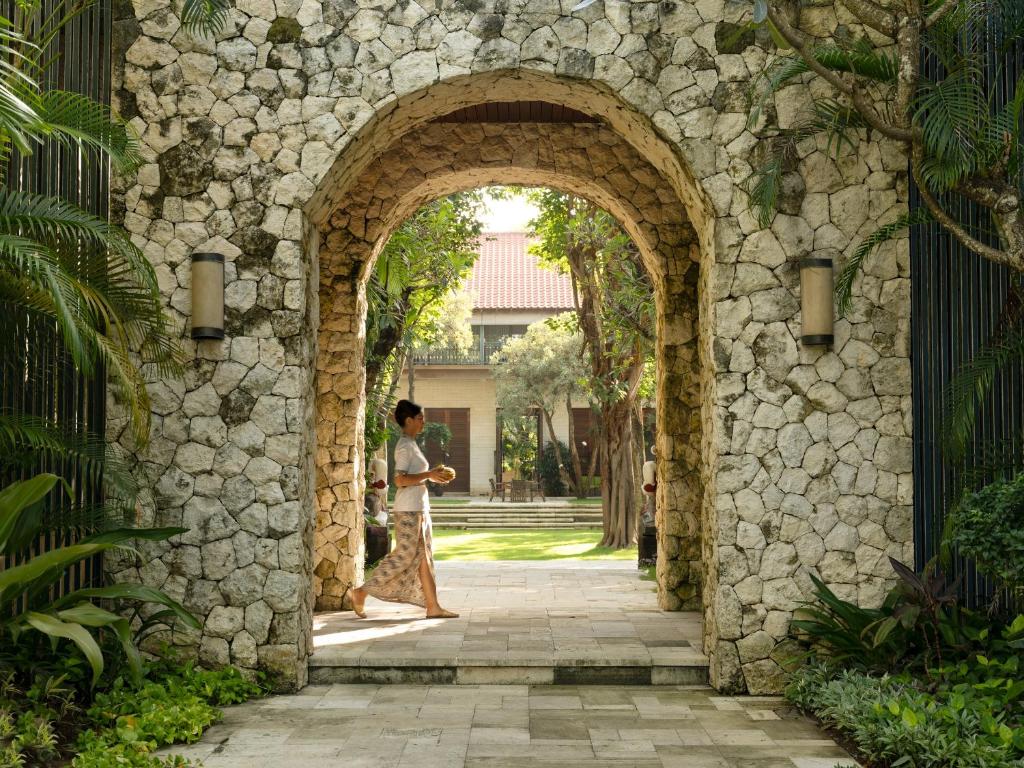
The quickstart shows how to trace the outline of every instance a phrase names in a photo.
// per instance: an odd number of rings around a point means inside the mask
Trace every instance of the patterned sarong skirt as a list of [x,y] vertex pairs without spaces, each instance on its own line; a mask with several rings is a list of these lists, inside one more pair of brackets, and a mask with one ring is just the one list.
[[368,594],[380,600],[404,603],[425,607],[425,599],[419,575],[420,561],[427,558],[431,574],[435,574],[432,553],[432,528],[429,512],[412,512],[392,511],[391,515],[394,522],[395,548],[380,561],[363,587]]

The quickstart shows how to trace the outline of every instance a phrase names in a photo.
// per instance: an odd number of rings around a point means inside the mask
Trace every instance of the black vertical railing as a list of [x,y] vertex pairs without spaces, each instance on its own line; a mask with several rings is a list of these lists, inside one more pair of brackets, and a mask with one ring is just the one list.
[[[976,428],[965,459],[952,462],[943,450],[944,419],[948,409],[948,389],[957,372],[992,340],[997,331],[1013,278],[1009,270],[975,255],[934,223],[914,227],[911,232],[912,322],[912,353],[914,408],[914,510],[915,558],[918,569],[940,554],[946,516],[962,492],[991,479],[996,470],[992,468],[993,448],[997,448],[1004,459],[1014,454],[1019,458],[1024,447],[1019,443],[1024,430],[1024,365],[1003,368],[989,394],[978,409]],[[1011,101],[1018,77],[1024,72],[1024,46],[1002,51],[997,30],[991,30],[984,76],[986,92],[991,94],[997,109]],[[961,580],[962,597],[972,606],[987,602],[993,594],[993,585],[978,573],[971,562],[953,552],[946,570]],[[987,213],[961,198],[950,203],[949,211],[991,245],[999,245]],[[925,75],[936,72],[937,63],[925,55],[923,65]],[[920,205],[919,196],[911,186],[911,207]]]
[[[17,360],[5,360],[0,367],[0,409],[7,414],[24,414],[55,424],[71,441],[102,440],[105,426],[105,388],[102,368],[86,376],[77,371],[52,323],[7,307],[0,332],[12,335],[21,354]],[[99,153],[52,141],[37,145],[29,156],[12,153],[5,170],[5,187],[68,200],[103,218],[108,212],[109,164]],[[100,0],[70,20],[54,38],[44,58],[50,65],[41,77],[44,87],[81,93],[108,105],[110,89],[110,0]],[[23,457],[5,457],[2,483],[49,471],[67,480],[74,498],[63,500],[82,507],[101,503],[103,495],[99,478],[78,472],[69,462],[43,459],[25,462]],[[64,592],[98,582],[102,577],[102,558],[96,557],[67,572],[57,591]],[[68,543],[82,532],[55,525],[14,562]],[[33,30],[38,29],[38,21],[56,12],[66,14],[78,7],[78,0],[44,0],[34,15]],[[0,0],[0,13],[20,25],[24,18],[13,1]]]

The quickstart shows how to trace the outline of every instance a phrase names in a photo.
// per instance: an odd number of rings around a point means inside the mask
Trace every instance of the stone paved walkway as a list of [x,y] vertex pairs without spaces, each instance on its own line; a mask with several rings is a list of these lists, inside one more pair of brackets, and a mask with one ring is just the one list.
[[343,768],[527,768],[533,766],[568,768],[826,768],[855,765],[846,752],[780,699],[760,697],[722,698],[709,689],[680,687],[335,685],[308,687],[297,695],[272,697],[228,709],[224,722],[208,730],[199,744],[165,751],[204,761],[206,768],[311,768],[322,765]]
[[[316,615],[311,673],[312,682],[382,682],[541,683],[581,681],[569,673],[595,668],[620,668],[616,681],[674,684],[704,682],[706,662],[700,648],[701,624],[698,612],[665,612],[658,610],[654,583],[641,579],[635,563],[616,561],[542,561],[538,562],[442,562],[437,565],[439,592],[444,605],[462,614],[456,620],[424,620],[422,609],[368,599],[366,620],[349,611]],[[419,670],[399,675],[402,668]],[[434,675],[430,668],[446,671]]]
[[[272,697],[227,709],[224,721],[207,732],[198,744],[164,751],[203,761],[207,768],[483,768],[821,768],[854,765],[848,754],[780,698],[723,698],[707,687],[676,685],[474,685],[396,684],[311,685],[296,695]],[[431,659],[494,671],[501,663],[528,670],[567,659],[576,664],[615,664],[699,657],[699,616],[658,611],[651,582],[640,580],[633,563],[439,563],[438,572],[444,603],[464,613],[457,621],[424,621],[420,609],[369,601],[370,620],[358,620],[349,612],[317,617],[315,658],[322,662],[423,666]]]

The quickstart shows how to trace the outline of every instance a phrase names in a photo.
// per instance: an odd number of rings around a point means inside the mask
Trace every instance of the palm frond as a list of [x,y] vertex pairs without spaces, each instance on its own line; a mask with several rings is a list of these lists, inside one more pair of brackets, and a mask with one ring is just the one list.
[[887,83],[895,82],[898,71],[898,62],[894,53],[883,53],[864,45],[857,45],[851,48],[843,48],[836,46],[820,46],[814,49],[814,57],[821,64],[834,71],[851,73],[875,81]]
[[760,119],[768,100],[784,85],[798,77],[810,71],[806,62],[801,58],[793,56],[781,58],[772,63],[767,70],[754,80],[748,95],[750,106],[747,125],[748,129],[753,127]]
[[978,407],[990,391],[999,372],[1010,365],[1024,361],[1024,289],[1017,283],[1009,296],[998,325],[995,337],[967,363],[962,366],[950,384],[946,394],[947,407],[942,429],[943,443],[950,458],[955,459],[963,458],[973,433]]
[[15,466],[62,465],[65,469],[64,475],[86,478],[95,484],[102,482],[108,496],[119,499],[132,498],[138,493],[138,487],[124,459],[113,445],[108,445],[102,435],[82,435],[59,426],[43,418],[8,410],[0,412],[0,466]]
[[825,134],[827,139],[826,152],[837,159],[844,144],[851,150],[855,149],[854,132],[868,126],[862,116],[856,109],[830,98],[816,99],[813,105],[813,117],[805,129],[812,128]]
[[928,155],[928,162],[922,164],[922,172],[927,183],[938,191],[950,188],[950,181],[970,174],[976,166],[979,127],[985,123],[988,113],[986,101],[980,85],[981,77],[976,68],[965,60],[960,66],[938,82],[923,82],[919,88],[914,110],[914,121],[920,127]]
[[114,117],[108,107],[82,94],[57,90],[44,93],[40,99],[39,108],[40,117],[51,127],[53,137],[65,143],[94,148],[106,154],[120,171],[129,172],[137,168],[141,161],[138,142],[126,124]]
[[65,344],[79,368],[87,372],[101,359],[130,412],[136,438],[143,445],[148,438],[149,412],[145,383],[130,356],[133,351],[141,354],[145,362],[154,363],[160,376],[180,375],[184,358],[174,330],[168,325],[153,267],[124,231],[66,201],[12,190],[0,190],[0,294],[58,321]]
[[925,208],[917,208],[905,214],[902,214],[893,221],[878,228],[862,241],[841,271],[836,281],[835,291],[837,299],[839,313],[844,314],[849,311],[852,300],[852,292],[855,279],[865,259],[882,244],[893,239],[905,229],[930,220],[930,215]]
[[182,11],[182,25],[188,33],[215,36],[227,23],[230,6],[228,0],[185,0]]
[[780,148],[773,152],[770,152],[762,163],[756,167],[750,177],[744,182],[743,187],[749,197],[751,208],[755,213],[760,227],[765,228],[770,227],[776,213],[778,198],[781,191],[783,177],[788,158],[786,148]]
[[19,33],[8,19],[0,17],[0,147],[6,154],[6,147],[11,144],[21,153],[29,154],[45,133],[45,127],[35,108],[39,87],[35,79],[24,70],[30,68],[31,60],[24,51],[33,49],[33,45]]
[[[89,319],[82,314],[76,281],[62,269],[58,259],[51,249],[34,240],[9,233],[0,223],[0,292],[37,311],[52,317],[59,326],[69,352],[77,365],[87,374],[92,368],[92,361],[82,338],[82,328],[88,329]],[[0,199],[6,193],[0,190]]]

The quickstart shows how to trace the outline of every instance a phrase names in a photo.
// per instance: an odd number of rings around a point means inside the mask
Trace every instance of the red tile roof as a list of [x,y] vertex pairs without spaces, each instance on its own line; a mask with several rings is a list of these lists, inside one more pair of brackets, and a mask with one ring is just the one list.
[[500,233],[485,233],[482,237],[478,257],[471,276],[467,282],[466,289],[474,294],[474,309],[526,309],[569,310],[574,307],[570,277],[540,266],[536,257],[528,253],[529,238],[522,232]]

